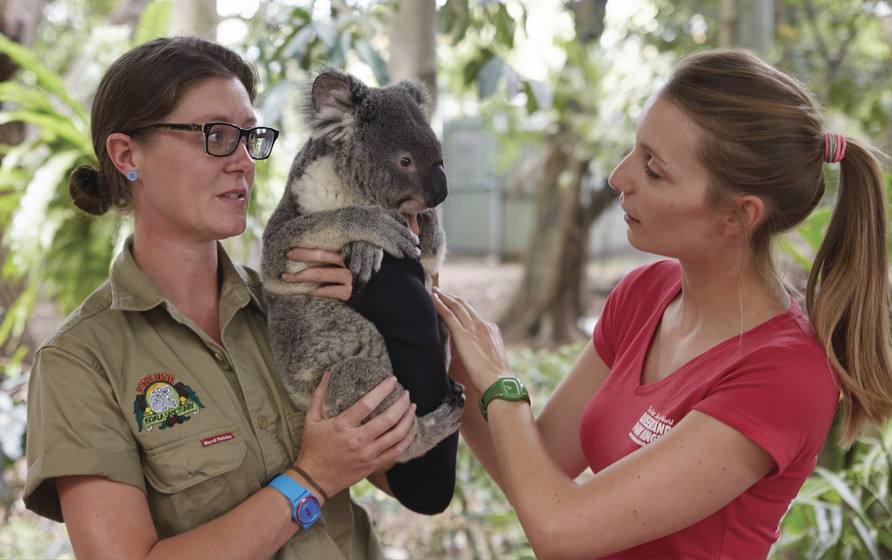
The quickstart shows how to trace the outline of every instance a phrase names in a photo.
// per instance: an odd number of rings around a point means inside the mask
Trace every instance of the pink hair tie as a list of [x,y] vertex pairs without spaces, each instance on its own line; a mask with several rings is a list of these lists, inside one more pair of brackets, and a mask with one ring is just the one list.
[[837,133],[824,133],[823,137],[824,141],[823,156],[823,160],[828,163],[835,163],[841,161],[845,156],[846,145],[847,145],[845,136]]

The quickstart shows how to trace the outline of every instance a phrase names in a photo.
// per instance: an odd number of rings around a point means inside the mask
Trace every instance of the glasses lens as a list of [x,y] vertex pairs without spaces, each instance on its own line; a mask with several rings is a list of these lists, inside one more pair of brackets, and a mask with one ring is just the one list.
[[269,157],[276,138],[275,130],[268,128],[259,127],[251,129],[247,137],[248,154],[255,159],[265,159]]
[[236,126],[224,123],[216,123],[208,127],[206,135],[207,147],[208,153],[215,156],[226,156],[230,154],[234,151],[240,137],[240,130]]

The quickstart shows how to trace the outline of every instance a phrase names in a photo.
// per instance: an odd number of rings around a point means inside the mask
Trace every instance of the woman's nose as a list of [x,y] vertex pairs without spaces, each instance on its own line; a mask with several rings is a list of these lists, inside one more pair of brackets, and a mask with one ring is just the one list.
[[626,156],[614,169],[608,178],[608,186],[615,191],[620,192],[625,192],[626,184],[626,168],[629,156]]

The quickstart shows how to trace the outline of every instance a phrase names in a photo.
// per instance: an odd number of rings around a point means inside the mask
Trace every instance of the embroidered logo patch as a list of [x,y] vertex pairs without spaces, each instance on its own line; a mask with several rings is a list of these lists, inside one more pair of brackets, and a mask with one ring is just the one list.
[[156,372],[142,378],[137,385],[137,396],[134,402],[134,414],[139,431],[149,432],[156,427],[163,430],[183,423],[199,412],[204,406],[196,393],[188,386],[181,382],[176,382],[173,375],[163,372]]

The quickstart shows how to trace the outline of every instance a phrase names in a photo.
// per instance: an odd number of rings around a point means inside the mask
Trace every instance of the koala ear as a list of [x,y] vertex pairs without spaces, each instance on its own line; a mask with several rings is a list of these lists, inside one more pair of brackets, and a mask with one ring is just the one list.
[[332,141],[342,141],[352,136],[355,129],[355,112],[365,101],[368,95],[368,88],[362,82],[351,76],[332,69],[328,69],[320,73],[315,79],[312,86],[307,104],[308,114],[314,137],[321,138]]
[[433,109],[430,95],[426,86],[423,82],[415,80],[405,80],[395,83],[393,87],[410,95],[413,99],[421,108],[425,115],[429,120]]

